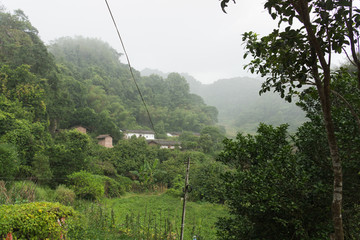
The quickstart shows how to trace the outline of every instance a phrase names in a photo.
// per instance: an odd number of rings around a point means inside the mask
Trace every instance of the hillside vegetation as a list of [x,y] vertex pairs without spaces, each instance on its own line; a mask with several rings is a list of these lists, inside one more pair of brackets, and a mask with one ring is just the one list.
[[[0,51],[2,71],[7,79],[3,86],[2,93],[7,93],[9,101],[22,96],[10,94],[15,91],[17,82],[26,83],[20,79],[12,80],[18,72],[23,71],[22,78],[27,74],[32,75],[33,94],[37,95],[36,100],[44,103],[44,118],[50,120],[50,131],[53,132],[57,129],[64,129],[77,125],[84,125],[94,134],[110,133],[116,140],[120,139],[120,129],[152,128],[147,114],[129,71],[128,67],[119,60],[120,54],[107,44],[100,40],[80,37],[70,38],[61,38],[54,41],[47,48],[39,38],[37,31],[28,20],[24,13],[18,11],[13,15],[6,13],[2,13],[1,30],[2,47]],[[179,74],[173,73],[166,78],[154,77],[143,77],[135,70],[135,76],[147,105],[157,132],[162,133],[173,131],[189,131],[200,132],[204,126],[216,124],[217,120],[217,108],[207,106],[199,96],[190,93],[188,84]],[[28,105],[36,105],[28,101]]]
[[[273,125],[277,125],[287,123],[291,132],[295,132],[298,127],[305,121],[305,112],[294,103],[289,103],[280,98],[278,93],[268,92],[260,96],[259,92],[261,88],[262,80],[253,78],[243,77],[219,80],[211,84],[202,84],[193,77],[185,73],[180,74],[186,79],[190,87],[190,92],[201,96],[208,105],[216,107],[218,111],[218,123],[226,128],[227,135],[234,137],[239,132],[254,134],[259,124],[264,123]],[[144,69],[140,74],[147,76],[154,74],[164,77],[168,75],[158,70]]]
[[[131,78],[128,66],[118,61],[121,54],[117,52],[107,44],[99,40],[78,37],[74,38],[62,38],[54,41],[49,47],[49,51],[54,55],[59,70],[63,78],[63,94],[67,96],[69,111],[74,112],[72,116],[67,116],[61,123],[62,128],[78,124],[82,124],[97,131],[112,133],[121,129],[148,128],[152,127],[134,82]],[[170,74],[167,78],[155,77],[142,77],[135,69],[135,76],[147,105],[157,132],[162,133],[166,131],[189,131],[200,132],[204,126],[216,124],[217,118],[217,110],[213,107],[207,106],[199,96],[190,93],[188,84],[183,77],[176,73]],[[89,119],[95,119],[94,123]],[[101,123],[96,122],[97,118]],[[95,129],[101,127],[105,129]]]
[[[0,228],[0,238],[6,237],[27,238],[49,234],[34,226],[45,224],[57,224],[55,217],[48,217],[42,209],[36,209],[39,205],[27,205],[12,208],[12,204],[21,204],[36,201],[56,201],[66,205],[71,205],[81,213],[81,208],[76,201],[101,202],[106,198],[119,198],[126,192],[141,192],[156,191],[160,187],[165,189],[170,188],[169,193],[180,202],[185,174],[184,161],[190,157],[194,165],[191,175],[200,177],[193,181],[194,190],[191,199],[195,201],[209,201],[220,203],[224,201],[219,192],[221,188],[220,174],[227,168],[224,164],[215,162],[213,156],[221,150],[221,141],[225,135],[214,125],[217,121],[217,108],[206,105],[200,96],[190,93],[188,84],[184,78],[175,72],[164,78],[156,76],[143,77],[135,70],[135,77],[150,112],[157,136],[166,137],[166,133],[172,131],[183,133],[177,140],[181,140],[183,152],[178,149],[170,150],[148,145],[144,138],[123,139],[121,130],[130,129],[148,129],[152,127],[140,97],[126,65],[119,61],[120,54],[107,44],[99,40],[81,37],[56,39],[48,47],[40,40],[37,29],[32,26],[25,14],[19,10],[12,14],[1,10],[0,15],[0,203],[5,205],[0,209],[0,216],[7,216],[9,212],[19,208],[19,216],[15,216],[15,220],[0,218],[7,224]],[[100,236],[105,232],[110,231],[112,235],[118,236],[120,226],[93,226],[85,220],[91,213],[85,211],[79,216],[74,213],[74,219],[69,219],[69,236],[81,232],[84,237],[90,229],[93,236]],[[106,148],[97,144],[95,136],[108,133],[113,137],[114,148]],[[26,220],[29,225],[26,229],[15,228],[16,217]],[[56,239],[67,232],[61,226],[56,228]],[[82,133],[72,127],[78,125],[85,126],[88,133]],[[211,175],[203,174],[204,170],[215,172]],[[28,213],[26,209],[35,211],[36,215]],[[118,213],[121,217],[126,213]],[[82,239],[77,236],[73,239]]]

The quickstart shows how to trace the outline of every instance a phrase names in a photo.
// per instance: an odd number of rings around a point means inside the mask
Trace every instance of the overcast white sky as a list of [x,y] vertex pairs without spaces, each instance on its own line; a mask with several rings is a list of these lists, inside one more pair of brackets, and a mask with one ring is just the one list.
[[[203,83],[211,83],[219,79],[241,76],[248,76],[252,75],[243,69],[244,61],[242,57],[244,52],[241,38],[242,32],[253,31],[262,35],[270,32],[276,24],[263,8],[263,0],[238,0],[236,5],[230,2],[225,15],[221,10],[219,0],[107,0],[111,7],[131,61],[133,67],[138,70],[146,68],[158,69],[164,72],[187,72]],[[7,10],[11,12],[16,9],[22,9],[39,32],[41,38],[46,44],[59,37],[80,35],[87,37],[95,37],[104,40],[120,52],[123,52],[104,0],[0,0],[0,4],[4,5]],[[121,60],[125,64],[125,57]]]

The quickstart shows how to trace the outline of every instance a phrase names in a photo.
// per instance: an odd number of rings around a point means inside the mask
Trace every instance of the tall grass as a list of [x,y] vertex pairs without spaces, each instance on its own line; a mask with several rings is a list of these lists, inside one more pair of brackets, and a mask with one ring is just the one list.
[[[77,219],[68,222],[69,230],[68,235],[70,239],[104,239],[161,240],[174,240],[180,238],[182,203],[182,199],[165,194],[158,195],[142,194],[128,194],[121,198],[115,199],[106,199],[97,203],[86,201],[76,201],[75,205],[75,209],[80,213]],[[215,223],[218,217],[226,216],[226,210],[223,206],[207,203],[200,203],[188,202],[187,206],[184,236],[185,240],[193,240],[195,235],[197,240],[212,240],[216,239],[216,234]]]
[[[109,199],[104,202],[113,210],[121,232],[136,239],[145,239],[149,240],[166,239],[179,239],[181,225],[182,203],[181,199],[166,194],[156,195],[149,195],[129,194],[124,197],[119,199]],[[186,212],[184,239],[193,239],[195,235],[197,240],[202,239],[211,240],[216,238],[216,234],[215,223],[218,217],[222,217],[227,214],[224,206],[207,203],[200,203],[188,202]]]
[[75,202],[75,208],[78,213],[78,215],[71,219],[67,221],[68,230],[67,239],[82,240],[94,239],[99,240],[119,239],[120,240],[131,240],[133,239],[119,230],[119,225],[116,221],[115,214],[113,210],[104,205],[100,203],[93,202],[82,200]]
[[10,181],[6,182],[4,181],[0,181],[0,204],[16,204],[27,203],[37,201],[53,201],[53,192],[50,188],[42,187],[31,181],[27,180],[25,181]]

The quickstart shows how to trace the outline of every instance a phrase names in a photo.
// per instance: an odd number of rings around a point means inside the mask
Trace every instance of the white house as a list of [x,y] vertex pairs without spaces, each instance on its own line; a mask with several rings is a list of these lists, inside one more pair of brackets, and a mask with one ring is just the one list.
[[143,137],[147,140],[154,140],[155,138],[155,132],[146,130],[126,130],[124,133],[124,137],[125,139],[129,139],[133,136],[134,136],[138,137],[136,138]]

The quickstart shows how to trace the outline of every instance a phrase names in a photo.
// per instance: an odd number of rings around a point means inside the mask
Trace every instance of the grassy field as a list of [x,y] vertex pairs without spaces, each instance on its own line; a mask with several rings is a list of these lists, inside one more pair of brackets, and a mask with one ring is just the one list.
[[[101,204],[103,211],[102,215],[113,220],[107,220],[113,222],[116,231],[130,236],[130,239],[180,239],[181,217],[183,203],[181,199],[165,194],[127,194],[121,198],[104,200]],[[216,232],[215,223],[218,217],[226,216],[226,210],[224,206],[207,203],[203,203],[187,202],[184,240],[192,239],[195,235],[197,240],[205,239],[208,240],[216,239]]]
[[[145,240],[180,239],[181,220],[183,203],[182,199],[166,193],[150,193],[146,194],[132,193],[128,193],[118,198],[109,199],[105,198],[99,201],[77,200],[70,205],[77,211],[74,215],[66,220],[67,239],[80,240],[106,240],[110,239],[129,240]],[[227,209],[223,205],[213,204],[205,202],[188,202],[187,203],[184,240],[193,240],[195,235],[197,240],[209,240],[216,239],[216,231],[215,224],[219,217],[227,216]],[[35,199],[38,201],[54,201],[53,190],[38,188],[36,197],[28,198],[21,199],[25,202],[30,202]]]

